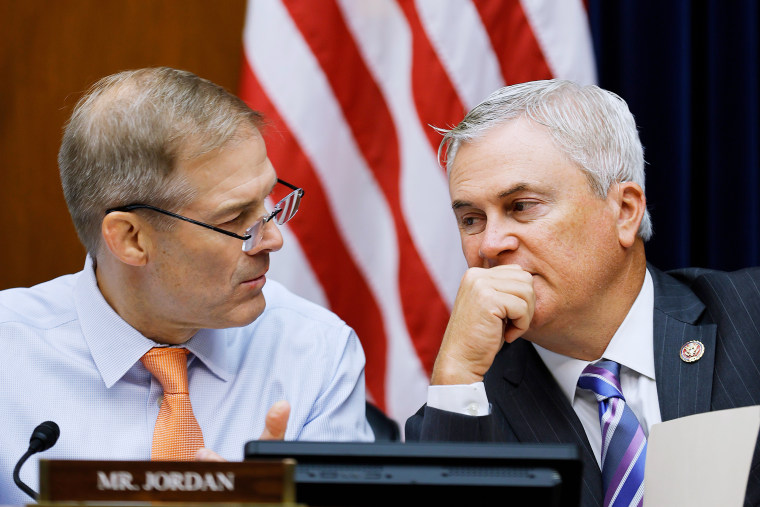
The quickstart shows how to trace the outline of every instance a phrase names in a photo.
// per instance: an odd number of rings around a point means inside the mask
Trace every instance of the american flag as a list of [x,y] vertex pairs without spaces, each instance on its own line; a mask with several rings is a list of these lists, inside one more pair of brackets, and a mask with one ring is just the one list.
[[436,159],[441,136],[431,127],[455,126],[466,112],[500,86],[556,76],[586,84],[596,80],[588,16],[581,0],[249,0],[244,33],[244,56],[240,96],[267,117],[269,125],[265,132],[269,156],[280,177],[307,190],[298,216],[283,228],[285,247],[272,257],[270,275],[297,293],[333,310],[357,331],[367,356],[366,382],[369,399],[401,423],[424,403],[429,377],[465,265],[448,195],[446,174]]

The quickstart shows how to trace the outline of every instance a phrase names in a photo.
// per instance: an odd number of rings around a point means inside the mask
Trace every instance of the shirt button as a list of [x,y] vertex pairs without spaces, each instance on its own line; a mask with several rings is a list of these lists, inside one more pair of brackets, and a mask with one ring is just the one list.
[[157,400],[157,403],[159,407],[162,405],[163,399],[163,395],[160,395]]
[[472,403],[468,405],[466,410],[468,415],[474,416],[478,414],[478,407],[476,403]]

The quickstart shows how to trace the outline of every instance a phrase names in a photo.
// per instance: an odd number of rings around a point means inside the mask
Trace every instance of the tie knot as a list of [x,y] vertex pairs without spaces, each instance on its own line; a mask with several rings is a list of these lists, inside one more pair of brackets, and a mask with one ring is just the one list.
[[141,359],[141,361],[149,372],[159,381],[163,388],[165,394],[169,394],[188,393],[187,364],[187,358],[188,350],[183,348],[161,347],[157,347],[149,350]]
[[582,372],[578,382],[579,387],[590,390],[594,392],[598,400],[613,398],[619,398],[624,400],[620,383],[619,376],[620,365],[616,362],[608,360],[601,360],[593,364],[589,364]]

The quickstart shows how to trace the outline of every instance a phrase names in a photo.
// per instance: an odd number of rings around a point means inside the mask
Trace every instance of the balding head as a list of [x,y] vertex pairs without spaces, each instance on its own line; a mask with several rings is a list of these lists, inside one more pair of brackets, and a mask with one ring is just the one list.
[[[220,87],[189,72],[166,68],[151,68],[123,72],[101,79],[78,102],[65,130],[58,159],[65,199],[79,236],[89,253],[96,256],[101,244],[100,226],[106,209],[133,203],[144,203],[170,209],[179,207],[192,197],[192,190],[173,172],[179,160],[192,158],[220,147],[244,135],[253,134],[262,122],[260,115],[252,110],[241,100]],[[159,215],[151,218],[158,225],[169,224]]]

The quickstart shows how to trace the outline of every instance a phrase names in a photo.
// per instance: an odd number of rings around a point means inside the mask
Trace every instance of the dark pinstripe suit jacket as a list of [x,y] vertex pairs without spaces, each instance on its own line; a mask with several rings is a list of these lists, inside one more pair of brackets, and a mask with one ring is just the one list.
[[[665,273],[648,265],[654,284],[654,353],[658,397],[663,421],[709,411],[760,404],[760,267],[729,273],[692,268]],[[503,346],[484,379],[493,414],[483,417],[471,417],[423,407],[406,422],[406,440],[557,442],[579,444],[584,465],[581,506],[602,505],[601,475],[583,428],[574,411],[531,344],[523,339]],[[755,449],[745,503],[752,506],[760,505],[760,441]],[[691,340],[700,340],[705,346],[704,357],[689,365],[681,361],[679,355],[682,345]]]

